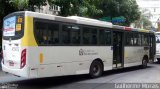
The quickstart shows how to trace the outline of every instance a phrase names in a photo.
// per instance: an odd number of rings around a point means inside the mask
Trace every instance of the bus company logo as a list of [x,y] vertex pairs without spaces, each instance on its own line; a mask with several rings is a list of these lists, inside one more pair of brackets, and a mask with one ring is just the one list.
[[80,56],[87,55],[98,55],[98,53],[93,50],[88,50],[81,49],[80,48],[79,53]]
[[84,50],[82,49],[79,50],[79,54],[80,56],[84,55]]

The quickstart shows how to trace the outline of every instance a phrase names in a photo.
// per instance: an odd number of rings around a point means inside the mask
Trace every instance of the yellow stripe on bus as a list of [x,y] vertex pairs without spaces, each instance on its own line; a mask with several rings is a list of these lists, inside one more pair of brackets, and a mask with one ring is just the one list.
[[40,53],[39,58],[40,64],[44,63],[43,62],[43,55],[44,54]]
[[37,44],[34,36],[34,32],[33,27],[34,29],[33,24],[33,17],[27,16],[25,16],[25,20],[24,25],[25,26],[24,29],[24,36],[23,36],[21,45],[24,46],[37,46]]
[[123,53],[125,54],[125,59],[128,59],[128,52]]

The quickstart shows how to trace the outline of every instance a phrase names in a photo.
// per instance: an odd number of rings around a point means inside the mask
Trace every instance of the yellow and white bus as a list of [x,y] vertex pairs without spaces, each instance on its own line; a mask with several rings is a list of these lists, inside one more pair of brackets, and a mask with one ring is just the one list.
[[18,12],[12,13],[8,15],[4,18],[2,46],[3,51],[2,68],[3,71],[19,76],[31,78],[37,78],[57,76],[72,75],[85,74],[89,74],[93,77],[98,77],[102,75],[103,71],[121,68],[135,66],[139,65],[143,65],[143,67],[147,67],[148,59],[153,59],[155,54],[155,37],[154,33],[150,31],[127,27],[112,25],[112,23],[86,18],[74,16],[66,17],[57,16],[27,11]]

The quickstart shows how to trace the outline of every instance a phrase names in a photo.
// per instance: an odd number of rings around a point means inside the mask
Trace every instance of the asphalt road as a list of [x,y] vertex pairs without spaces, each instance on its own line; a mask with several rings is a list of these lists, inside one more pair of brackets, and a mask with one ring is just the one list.
[[[132,83],[130,84],[137,83],[135,84],[144,83],[159,83],[159,87],[155,89],[160,89],[160,64],[156,63],[152,64],[149,64],[148,68],[144,69],[142,69],[138,67],[134,67],[122,69],[109,71],[104,72],[103,76],[95,79],[91,79],[88,75],[79,75],[73,76],[55,77],[46,78],[36,79],[27,79],[19,77],[14,76],[10,74],[6,74],[2,72],[0,72],[0,83],[16,84],[18,89],[36,89],[34,88],[43,89],[116,89],[115,86],[115,84],[124,83]],[[138,89],[137,87],[136,89]]]

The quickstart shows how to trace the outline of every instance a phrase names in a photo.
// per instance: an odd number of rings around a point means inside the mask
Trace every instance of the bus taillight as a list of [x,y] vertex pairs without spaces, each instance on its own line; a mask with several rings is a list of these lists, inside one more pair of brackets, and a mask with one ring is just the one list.
[[23,49],[21,55],[21,61],[20,68],[22,69],[26,64],[26,49]]

